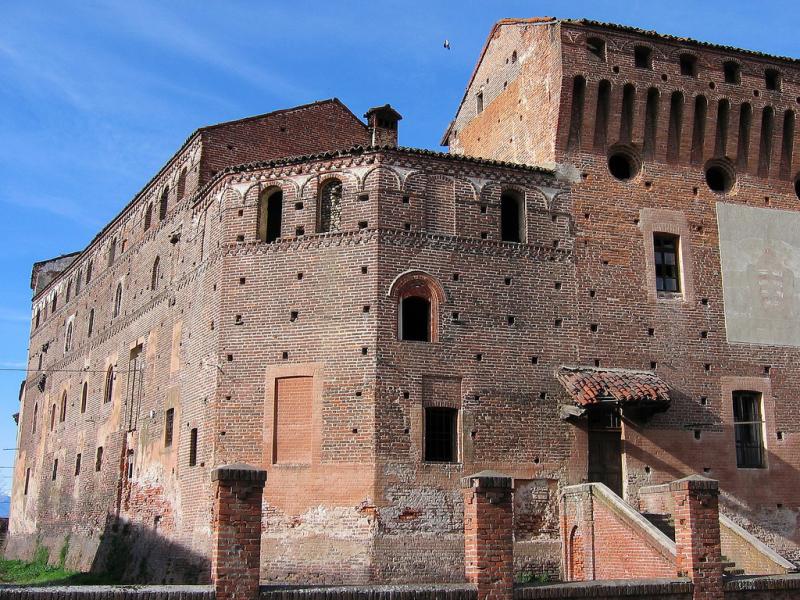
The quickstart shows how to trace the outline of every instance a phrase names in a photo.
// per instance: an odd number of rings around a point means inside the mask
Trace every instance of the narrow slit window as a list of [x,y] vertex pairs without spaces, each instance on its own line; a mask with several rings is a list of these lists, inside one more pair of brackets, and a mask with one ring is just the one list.
[[795,113],[791,110],[787,110],[784,115],[782,136],[782,144],[780,174],[781,178],[785,179],[789,179],[793,158],[793,150],[795,130]]
[[103,457],[103,447],[101,446],[97,448],[96,454],[95,467],[95,471],[97,472],[101,471],[102,467]]
[[281,225],[282,217],[283,195],[282,190],[267,190],[261,197],[259,201],[258,219],[257,228],[258,239],[263,242],[272,243],[281,237]]
[[607,135],[610,107],[610,101],[611,85],[609,81],[605,80],[601,80],[598,86],[597,105],[596,110],[594,140],[593,140],[595,149],[601,149],[605,148],[607,141]]
[[660,94],[657,88],[649,88],[647,95],[645,114],[643,153],[644,158],[651,159],[655,156],[655,152],[657,141],[659,104]]
[[339,231],[341,223],[341,204],[343,188],[342,184],[339,180],[333,179],[324,184],[320,193],[318,223],[319,221],[318,232],[323,233]]
[[159,221],[162,221],[167,217],[168,207],[169,189],[167,186],[163,191],[160,198],[159,207]]
[[198,431],[197,427],[190,430],[190,439],[189,458],[188,462],[189,466],[196,466],[197,462],[197,453]]
[[458,410],[454,408],[434,407],[426,407],[425,412],[425,462],[439,462],[448,463],[457,462],[458,458],[457,445],[457,428]]
[[729,100],[725,99],[721,99],[718,104],[715,145],[714,157],[722,158],[726,156],[727,149],[730,106]]
[[75,464],[75,468],[74,475],[76,476],[80,475],[82,454],[78,453],[76,456]]
[[629,83],[624,86],[621,110],[620,131],[620,143],[629,143],[632,138],[632,133],[635,105],[636,90],[634,85]]
[[743,103],[740,107],[739,116],[739,120],[737,156],[737,167],[741,170],[746,170],[748,165],[751,127],[752,123],[752,106],[748,103]]
[[151,271],[151,285],[150,287],[152,291],[156,291],[158,288],[160,277],[160,257],[157,256],[154,261]]
[[476,113],[479,114],[483,112],[484,106],[484,98],[483,91],[479,91],[476,95]]
[[760,393],[749,391],[734,391],[733,396],[733,406],[737,468],[765,468],[763,434],[764,422],[762,412],[762,398]]
[[94,309],[92,308],[89,313],[88,321],[87,326],[87,337],[91,336],[93,331],[94,317]]
[[504,192],[501,196],[501,237],[503,241],[518,243],[522,241],[521,228],[522,230],[522,203],[518,195],[512,192]]
[[152,214],[153,208],[152,204],[148,204],[145,210],[143,228],[144,232],[150,229],[152,225]]
[[66,391],[62,394],[60,414],[59,417],[59,422],[63,423],[66,419],[67,405],[68,398],[67,397],[67,393]]
[[682,92],[676,91],[671,94],[668,132],[667,159],[670,162],[677,162],[680,157],[680,151],[682,132],[683,118],[684,96]]
[[122,300],[122,296],[123,290],[122,283],[118,283],[115,294],[112,315],[115,318],[119,316],[121,311]]
[[81,398],[80,412],[85,413],[87,408],[88,396],[88,382],[84,382],[82,387]]
[[71,350],[73,333],[73,321],[70,321],[67,326],[65,337],[64,349],[65,353],[69,352]]
[[769,176],[772,155],[774,128],[774,109],[769,106],[765,106],[762,112],[761,132],[759,158],[759,167],[758,172],[759,176],[765,178]]
[[654,244],[656,287],[658,292],[676,293],[681,291],[680,284],[679,259],[679,236],[665,233],[654,233]]
[[177,200],[183,199],[185,195],[186,188],[187,168],[184,167],[181,171],[177,183],[177,191],[176,196]]
[[707,114],[708,106],[708,102],[704,95],[696,96],[694,108],[694,117],[692,139],[691,161],[696,164],[702,162],[704,154],[705,132]]
[[173,442],[174,418],[174,407],[166,410],[165,417],[164,447],[171,447]]
[[567,146],[571,150],[577,149],[580,145],[581,141],[581,133],[583,121],[586,81],[584,77],[579,75],[574,78],[571,103],[571,115]]
[[106,373],[105,383],[104,390],[104,403],[109,403],[113,400],[114,377],[114,373],[113,366],[109,366]]
[[53,463],[52,477],[50,478],[54,481],[56,480],[58,472],[58,459],[56,458]]
[[27,467],[26,471],[24,487],[24,495],[27,496],[28,494],[30,478],[30,473],[31,469]]

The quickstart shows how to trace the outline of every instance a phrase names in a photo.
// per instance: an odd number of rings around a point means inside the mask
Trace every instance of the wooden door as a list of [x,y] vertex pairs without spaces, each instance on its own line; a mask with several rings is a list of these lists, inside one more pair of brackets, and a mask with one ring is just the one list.
[[600,413],[591,415],[589,420],[588,469],[588,481],[603,483],[618,495],[622,497],[622,444],[620,423],[618,414],[604,411]]

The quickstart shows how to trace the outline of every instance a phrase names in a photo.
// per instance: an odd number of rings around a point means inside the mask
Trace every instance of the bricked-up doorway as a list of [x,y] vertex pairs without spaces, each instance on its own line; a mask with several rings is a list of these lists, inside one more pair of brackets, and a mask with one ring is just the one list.
[[621,422],[619,413],[616,409],[603,407],[594,407],[588,411],[588,482],[602,482],[618,495],[622,497],[622,453]]

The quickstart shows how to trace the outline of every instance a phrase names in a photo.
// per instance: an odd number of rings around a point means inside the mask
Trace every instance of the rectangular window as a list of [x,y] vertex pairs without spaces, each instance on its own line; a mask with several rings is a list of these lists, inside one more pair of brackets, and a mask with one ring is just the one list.
[[190,438],[189,461],[189,466],[196,466],[197,460],[197,444],[198,432],[197,428],[193,428],[190,432]]
[[174,408],[171,408],[166,411],[165,416],[165,422],[164,447],[171,447],[173,442],[174,413]]
[[55,481],[57,477],[58,467],[58,458],[54,459],[52,475],[52,480]]
[[313,376],[308,376],[279,378],[275,380],[275,398],[273,428],[273,464],[311,464],[312,456],[313,425],[312,420],[313,392]]
[[483,110],[484,106],[484,101],[483,92],[481,91],[477,93],[476,98],[476,111],[479,115]]
[[762,399],[760,393],[749,391],[734,391],[733,396],[733,410],[737,464],[738,468],[765,468],[764,460]]
[[97,449],[96,456],[95,471],[97,472],[101,471],[102,466],[103,452],[103,447],[98,447]]
[[458,410],[453,408],[429,407],[425,409],[425,462],[457,462],[458,458],[457,443],[457,424]]
[[75,468],[75,476],[77,476],[80,474],[81,466],[81,460],[82,456],[80,452],[76,455]]
[[676,293],[681,291],[680,284],[679,261],[679,236],[671,234],[661,233],[654,233],[654,246],[656,281],[656,288],[658,292],[672,292]]

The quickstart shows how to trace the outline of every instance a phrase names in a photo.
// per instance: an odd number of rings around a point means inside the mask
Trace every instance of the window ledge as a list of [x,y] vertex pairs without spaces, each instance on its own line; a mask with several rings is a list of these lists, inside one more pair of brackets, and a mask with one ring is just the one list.
[[685,301],[685,297],[683,293],[679,292],[669,292],[657,291],[656,297],[658,301],[671,302],[678,302]]

